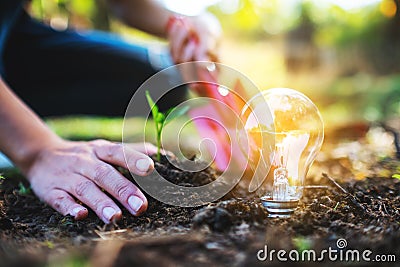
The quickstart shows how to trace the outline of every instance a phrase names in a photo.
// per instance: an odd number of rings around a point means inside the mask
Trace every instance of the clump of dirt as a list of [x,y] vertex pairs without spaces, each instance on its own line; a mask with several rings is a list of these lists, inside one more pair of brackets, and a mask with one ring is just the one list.
[[[168,156],[162,155],[159,162],[154,155],[152,158],[155,163],[155,167],[158,173],[163,177],[172,183],[180,186],[195,187],[205,185],[210,183],[214,181],[217,176],[217,172],[213,169],[207,166],[207,164],[201,161],[197,161],[195,157],[193,157],[189,160],[183,161],[178,160],[175,156],[171,155]],[[196,168],[202,170],[197,172],[189,171],[192,167],[191,166],[192,164],[196,164]]]

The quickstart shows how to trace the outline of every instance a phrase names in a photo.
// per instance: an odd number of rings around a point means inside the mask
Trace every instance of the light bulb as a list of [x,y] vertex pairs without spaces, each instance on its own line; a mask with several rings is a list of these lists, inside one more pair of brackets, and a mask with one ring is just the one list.
[[303,192],[306,174],[320,149],[323,141],[324,132],[322,118],[317,108],[311,100],[303,94],[292,89],[282,88],[276,88],[263,91],[250,99],[243,108],[240,115],[240,124],[237,128],[238,143],[246,157],[253,172],[253,177],[248,188],[250,192],[260,189],[262,193],[261,200],[271,217],[288,217],[297,207]]

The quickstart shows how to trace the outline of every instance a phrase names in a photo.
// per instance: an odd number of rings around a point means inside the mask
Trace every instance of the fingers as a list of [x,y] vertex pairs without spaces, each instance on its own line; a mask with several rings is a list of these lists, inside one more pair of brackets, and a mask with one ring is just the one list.
[[221,28],[218,21],[212,16],[209,15],[205,16],[192,18],[188,17],[180,17],[169,21],[167,27],[167,33],[169,41],[170,41],[171,55],[175,63],[181,63],[195,60],[198,61],[218,61],[218,57],[215,51],[218,45],[218,40],[221,34]]
[[[134,173],[141,176],[148,175],[154,168],[154,162],[146,155],[131,148],[131,147],[100,140],[94,142],[95,146],[94,150],[98,158],[106,162],[128,169]],[[152,149],[150,145],[148,149]]]
[[154,168],[154,162],[146,155],[136,150],[137,149],[146,152],[156,152],[158,148],[148,143],[124,145],[100,140],[95,143],[94,151],[98,159],[104,161],[95,163],[91,168],[83,168],[84,171],[81,174],[93,181],[99,186],[107,191],[125,207],[132,215],[139,215],[147,209],[148,203],[146,198],[142,192],[133,184],[122,175],[114,168],[104,162],[109,163],[126,168],[138,175],[148,175]]
[[174,23],[171,28],[170,33],[169,31],[171,50],[171,55],[175,63],[180,63],[180,57],[181,51],[183,47],[187,41],[187,38],[189,34],[189,29],[184,26],[183,23],[179,22],[181,23]]
[[43,200],[49,204],[52,207],[59,212],[64,215],[68,214],[72,216],[77,220],[80,220],[86,218],[88,214],[88,210],[81,205],[77,204],[75,200],[66,192],[58,189],[54,189],[45,195]]
[[196,61],[209,61],[210,59],[210,57],[208,55],[208,47],[203,44],[199,44],[193,52],[194,56],[193,56]]
[[85,204],[95,212],[99,218],[103,220],[107,225],[111,222],[120,220],[122,216],[122,213],[119,207],[114,203],[112,199],[108,197],[105,193],[103,193],[95,183],[84,177],[79,175],[71,175],[68,180],[69,181],[67,185],[61,185],[62,188],[72,194],[76,198]]
[[[141,143],[135,143],[123,144],[124,147],[128,147],[129,148],[145,154],[148,155],[155,155],[157,152],[157,147],[150,143],[145,142]],[[161,149],[161,154],[164,155],[171,157],[175,157],[175,156],[172,152],[167,150]]]
[[126,146],[132,149],[145,154],[149,155],[153,155],[157,153],[157,147],[154,145],[150,143],[144,142],[140,142],[142,143],[134,143],[124,144],[124,146]]
[[86,177],[91,180],[109,193],[125,207],[131,214],[136,215],[140,214],[146,210],[148,205],[147,200],[143,193],[133,184],[116,170],[116,169],[109,165],[105,163],[96,163],[92,168],[88,168],[82,175]]
[[186,62],[190,61],[194,59],[194,53],[196,49],[197,44],[196,43],[194,40],[189,40],[188,44],[184,48],[180,58],[181,62]]
[[190,61],[194,60],[196,47],[199,43],[199,38],[197,34],[193,28],[188,24],[186,20],[181,19],[172,25],[169,31],[169,35],[171,50],[171,55],[175,63],[181,63]]

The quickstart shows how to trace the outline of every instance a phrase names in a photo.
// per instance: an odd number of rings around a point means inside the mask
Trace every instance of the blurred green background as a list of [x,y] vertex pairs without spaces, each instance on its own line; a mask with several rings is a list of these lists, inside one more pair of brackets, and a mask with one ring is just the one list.
[[[315,102],[322,112],[327,129],[360,123],[387,120],[400,114],[400,0],[321,0],[317,1],[279,0],[163,0],[164,4],[170,9],[190,15],[195,15],[205,10],[214,14],[221,23],[224,34],[220,49],[222,62],[244,73],[262,89],[277,87],[289,87],[304,92]],[[33,16],[48,23],[54,28],[63,29],[70,27],[81,29],[98,29],[120,33],[130,41],[150,43],[163,41],[136,30],[130,29],[116,20],[108,10],[105,0],[32,0],[31,12]],[[77,136],[83,138],[87,135],[117,139],[121,136],[122,119],[106,119],[70,118],[61,120],[53,119],[48,120],[50,126],[63,136]]]

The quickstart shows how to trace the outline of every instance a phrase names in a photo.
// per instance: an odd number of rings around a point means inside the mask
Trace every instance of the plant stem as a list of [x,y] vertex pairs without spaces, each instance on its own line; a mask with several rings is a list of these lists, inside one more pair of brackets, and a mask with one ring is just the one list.
[[161,151],[160,153],[161,147],[161,131],[158,131],[158,126],[157,128],[157,160],[160,161],[161,161]]
[[161,159],[160,149],[161,145],[161,133],[162,129],[157,121],[157,120],[155,117],[153,118],[156,130],[156,135],[157,149],[157,153],[156,157],[159,162]]

